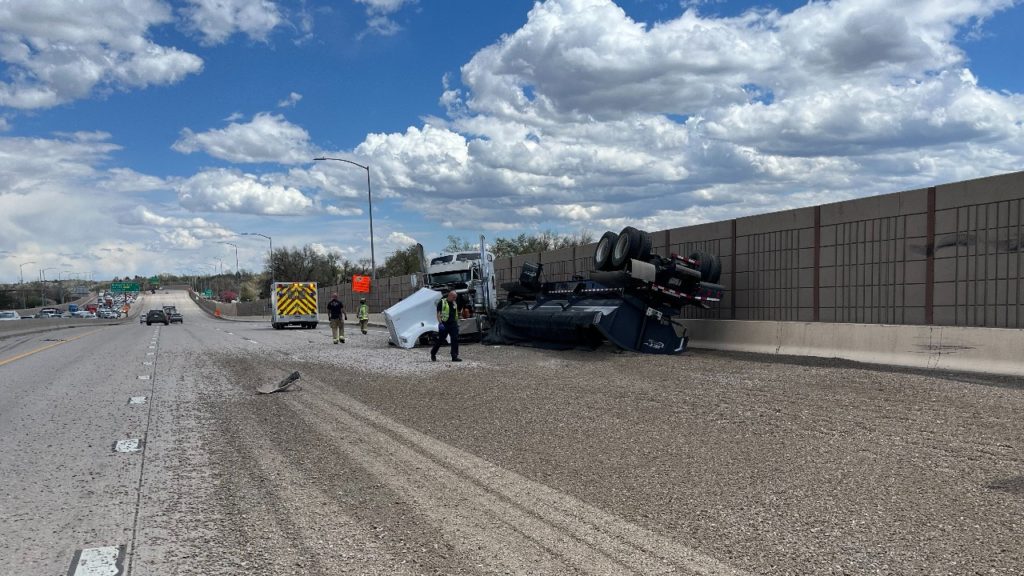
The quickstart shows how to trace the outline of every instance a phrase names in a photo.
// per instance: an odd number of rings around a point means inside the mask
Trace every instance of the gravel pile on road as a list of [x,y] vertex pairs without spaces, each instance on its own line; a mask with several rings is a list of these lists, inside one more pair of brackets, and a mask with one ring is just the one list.
[[[721,562],[708,573],[805,574],[1007,574],[1024,572],[1024,497],[1021,493],[1024,392],[1012,381],[972,382],[965,378],[834,363],[696,351],[678,357],[646,356],[609,350],[556,352],[514,347],[464,346],[462,364],[449,363],[444,348],[434,364],[425,348],[405,350],[387,346],[381,331],[349,335],[345,345],[333,345],[319,333],[275,335],[271,353],[214,354],[210,359],[229,386],[207,398],[204,408],[219,425],[206,441],[218,467],[218,496],[239,524],[235,537],[253,563],[247,573],[333,574],[349,569],[361,573],[649,573],[653,556],[661,557],[665,568]],[[254,383],[282,378],[294,369],[302,373],[302,391],[254,397]],[[620,534],[609,542],[588,539],[588,529]],[[608,559],[593,565],[581,558],[589,553]],[[554,506],[577,512],[555,515]]]

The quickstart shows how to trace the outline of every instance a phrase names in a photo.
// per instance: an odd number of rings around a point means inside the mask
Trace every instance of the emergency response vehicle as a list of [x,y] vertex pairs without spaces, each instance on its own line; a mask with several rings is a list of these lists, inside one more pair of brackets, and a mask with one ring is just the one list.
[[271,291],[271,308],[272,314],[271,321],[274,329],[281,329],[292,324],[305,328],[316,329],[318,322],[318,303],[317,282],[274,282]]

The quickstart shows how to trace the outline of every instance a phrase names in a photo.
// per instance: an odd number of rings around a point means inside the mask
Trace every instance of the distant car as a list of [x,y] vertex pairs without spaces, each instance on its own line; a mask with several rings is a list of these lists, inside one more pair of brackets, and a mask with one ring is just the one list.
[[62,312],[60,309],[49,307],[40,309],[37,317],[59,317]]
[[161,309],[153,309],[148,312],[146,316],[146,322],[147,326],[151,325],[152,323],[157,322],[169,325],[170,321],[165,311]]
[[140,314],[139,317],[140,324],[145,323],[148,316],[148,314]]
[[181,313],[177,311],[176,307],[172,305],[164,305],[163,309],[167,315],[170,323],[183,323],[183,317]]
[[0,321],[20,320],[21,318],[17,311],[11,310],[0,311]]

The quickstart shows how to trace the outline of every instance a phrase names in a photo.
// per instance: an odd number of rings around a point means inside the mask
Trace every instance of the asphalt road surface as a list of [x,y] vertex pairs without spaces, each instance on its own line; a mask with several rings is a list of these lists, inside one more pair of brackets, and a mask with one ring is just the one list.
[[[948,575],[1024,573],[1024,387],[1016,380],[888,370],[868,366],[693,350],[680,357],[657,357],[611,351],[575,352],[465,345],[462,364],[429,361],[428,350],[391,348],[381,327],[364,336],[349,325],[346,345],[332,345],[328,328],[273,331],[268,324],[207,318],[181,291],[146,296],[142,308],[175,303],[184,314],[184,324],[146,326],[133,320],[0,339],[0,575],[581,574],[849,574]],[[256,387],[279,381],[297,369],[302,376],[288,391],[257,396]]]

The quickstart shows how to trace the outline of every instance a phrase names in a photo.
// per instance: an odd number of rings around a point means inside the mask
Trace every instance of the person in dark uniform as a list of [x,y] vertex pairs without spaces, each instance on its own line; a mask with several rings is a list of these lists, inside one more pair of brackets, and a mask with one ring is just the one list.
[[438,335],[430,354],[431,360],[436,362],[436,354],[446,338],[450,340],[452,362],[461,362],[459,355],[459,345],[458,341],[459,331],[458,321],[459,317],[456,301],[457,295],[455,291],[451,291],[437,303]]
[[331,299],[327,305],[328,315],[332,332],[333,344],[345,343],[344,326],[344,320],[347,320],[347,314],[344,309],[343,303],[339,301],[337,293],[331,293]]

